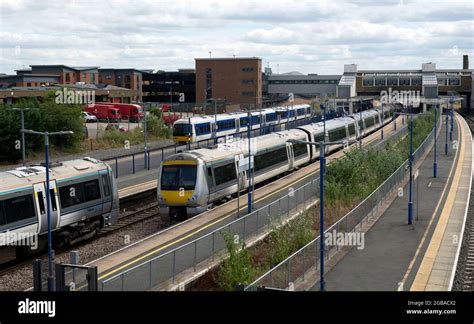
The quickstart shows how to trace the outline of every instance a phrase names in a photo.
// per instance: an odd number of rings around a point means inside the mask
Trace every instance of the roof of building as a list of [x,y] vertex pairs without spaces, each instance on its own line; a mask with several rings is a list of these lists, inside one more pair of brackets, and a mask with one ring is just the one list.
[[209,61],[216,60],[263,60],[259,57],[218,57],[214,58],[212,57],[210,58],[195,58],[196,62],[198,60],[205,60]]

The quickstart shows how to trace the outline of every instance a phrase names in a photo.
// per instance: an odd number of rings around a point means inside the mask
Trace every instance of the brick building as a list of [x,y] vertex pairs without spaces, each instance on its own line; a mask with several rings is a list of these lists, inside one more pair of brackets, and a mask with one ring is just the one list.
[[99,75],[98,79],[100,84],[106,84],[129,89],[133,91],[132,101],[137,102],[142,102],[142,76],[143,72],[139,70],[131,68],[100,68],[98,71]]
[[247,57],[243,58],[195,58],[196,82],[196,103],[201,104],[214,100],[224,100],[229,104],[240,104],[242,108],[261,106],[262,100],[262,63],[261,58],[253,57]]

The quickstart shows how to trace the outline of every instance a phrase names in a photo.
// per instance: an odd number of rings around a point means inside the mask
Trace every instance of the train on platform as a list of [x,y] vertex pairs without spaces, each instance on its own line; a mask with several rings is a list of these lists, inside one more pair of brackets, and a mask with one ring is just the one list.
[[[247,167],[240,166],[249,164],[249,151],[246,140],[241,140],[206,148],[202,148],[179,153],[167,157],[162,163],[159,171],[157,191],[161,215],[169,215],[170,219],[182,220],[201,213],[226,200],[240,191],[246,190],[249,186],[250,180]],[[394,104],[384,105],[383,117],[381,109],[370,109],[348,116],[333,119],[326,122],[326,131],[325,135],[323,122],[314,123],[289,130],[276,132],[253,138],[251,142],[252,185],[256,185],[296,169],[319,159],[319,148],[315,145],[297,143],[297,141],[311,142],[330,141],[349,141],[363,137],[378,129],[391,120],[394,112],[401,109],[400,105]],[[344,144],[335,144],[326,148],[328,154],[340,148]],[[288,140],[296,140],[293,144]]]
[[[186,118],[182,118],[174,122],[173,127],[173,137],[176,142],[180,144],[205,140],[237,134],[248,131],[249,123],[249,112],[236,112],[232,113],[219,114],[215,116],[197,116]],[[305,104],[291,106],[271,108],[250,112],[251,116],[250,121],[250,126],[252,130],[263,128],[272,130],[276,125],[311,117],[312,115],[312,109],[310,105]]]
[[0,173],[0,243],[0,264],[21,258],[44,248],[46,244],[46,239],[48,228],[47,206],[50,206],[50,221],[53,240],[56,246],[65,246],[77,240],[94,236],[100,229],[118,223],[119,203],[118,191],[111,167],[102,161],[88,157],[49,165],[50,180],[50,200],[46,201],[46,167],[41,165],[22,167]]

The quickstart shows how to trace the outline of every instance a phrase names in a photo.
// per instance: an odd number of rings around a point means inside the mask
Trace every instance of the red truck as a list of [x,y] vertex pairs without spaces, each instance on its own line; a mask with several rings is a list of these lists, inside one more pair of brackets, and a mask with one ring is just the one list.
[[137,122],[143,118],[144,116],[143,108],[140,105],[136,104],[117,103],[99,102],[98,104],[110,106],[120,110],[122,117],[128,119],[132,122]]
[[116,122],[120,121],[122,117],[121,115],[121,111],[119,109],[109,106],[111,105],[95,104],[89,104],[83,106],[83,110],[92,114],[95,115],[98,119],[116,121]]

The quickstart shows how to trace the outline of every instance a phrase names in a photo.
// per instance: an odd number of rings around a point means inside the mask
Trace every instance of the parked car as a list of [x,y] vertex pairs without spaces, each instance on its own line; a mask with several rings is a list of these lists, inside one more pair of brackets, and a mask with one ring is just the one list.
[[105,129],[107,131],[114,130],[118,130],[122,132],[126,132],[128,131],[126,127],[120,125],[115,123],[111,123],[107,125]]
[[89,122],[98,122],[98,120],[96,116],[88,112],[83,111],[81,114],[82,118],[84,119],[86,123]]

